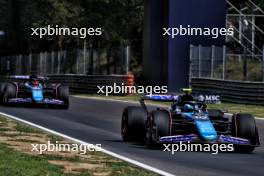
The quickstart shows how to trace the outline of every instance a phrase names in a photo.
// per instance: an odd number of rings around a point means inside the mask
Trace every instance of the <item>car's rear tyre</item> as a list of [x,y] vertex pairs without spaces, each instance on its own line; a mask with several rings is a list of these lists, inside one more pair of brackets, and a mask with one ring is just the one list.
[[146,125],[145,125],[147,117],[147,114],[144,109],[140,107],[130,106],[125,108],[122,114],[121,129],[121,133],[123,141],[143,141],[145,136]]
[[234,147],[235,151],[243,153],[248,153],[252,152],[255,148],[254,144],[255,146],[257,143],[257,137],[258,137],[257,133],[257,129],[254,117],[250,114],[237,114],[233,116],[232,123],[232,135],[236,137],[245,138],[243,139],[248,139],[252,145],[234,145]]
[[57,89],[58,93],[57,98],[62,101],[64,102],[64,104],[59,106],[60,109],[68,109],[69,107],[69,87],[67,86],[62,86],[58,87],[58,91]]
[[147,123],[146,138],[146,144],[148,147],[152,147],[156,146],[160,137],[169,136],[170,134],[170,130],[171,120],[169,114],[169,112],[158,110],[152,112],[152,119],[149,119]]
[[9,99],[16,98],[16,87],[12,84],[9,83],[5,84],[5,87],[3,92],[2,101],[3,104],[7,105],[9,101]]

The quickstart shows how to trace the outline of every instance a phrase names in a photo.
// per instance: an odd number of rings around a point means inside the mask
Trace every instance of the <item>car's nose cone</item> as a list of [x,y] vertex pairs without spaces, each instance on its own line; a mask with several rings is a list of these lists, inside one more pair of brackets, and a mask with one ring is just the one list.
[[198,130],[199,134],[204,140],[209,141],[213,141],[217,140],[217,133],[215,129],[210,120],[195,120],[195,123]]

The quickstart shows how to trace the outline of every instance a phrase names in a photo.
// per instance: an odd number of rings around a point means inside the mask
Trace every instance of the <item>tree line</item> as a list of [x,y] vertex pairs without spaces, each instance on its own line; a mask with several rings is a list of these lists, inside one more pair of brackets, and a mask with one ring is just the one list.
[[[106,48],[110,53],[113,48],[121,46],[131,46],[134,58],[133,64],[138,67],[142,61],[143,26],[144,8],[144,0],[78,0],[74,1],[70,0],[0,0],[0,31],[4,31],[5,35],[0,35],[0,55],[37,53],[43,51],[49,51],[66,50],[74,48],[82,48],[84,43],[88,46],[102,48]],[[77,36],[48,36],[42,39],[38,37],[29,35],[32,33],[31,28],[44,27],[48,25],[58,25],[62,27],[67,27],[71,28],[75,27],[80,28],[99,27],[104,30],[103,35],[99,36],[89,36],[85,39],[82,39]],[[246,0],[229,0],[239,7],[247,6]],[[264,0],[254,0],[254,3],[264,6]]]

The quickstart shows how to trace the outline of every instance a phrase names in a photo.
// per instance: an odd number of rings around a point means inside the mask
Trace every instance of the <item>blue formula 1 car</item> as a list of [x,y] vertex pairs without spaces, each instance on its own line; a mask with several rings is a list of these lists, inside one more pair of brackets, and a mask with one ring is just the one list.
[[[143,141],[150,147],[160,143],[196,142],[201,143],[222,143],[233,144],[235,150],[239,152],[252,152],[256,146],[260,146],[258,131],[254,118],[251,114],[237,113],[232,115],[232,117],[228,117],[223,111],[216,109],[207,109],[207,105],[201,102],[193,101],[193,98],[189,95],[185,96],[169,95],[153,95],[142,97],[140,101],[142,107],[132,106],[126,107],[123,112],[122,117],[121,134],[124,141]],[[145,104],[144,100],[148,100],[172,102],[171,108],[166,108],[160,107],[150,111]]]
[[0,102],[4,105],[24,105],[37,106],[35,105],[44,106],[55,107],[63,109],[68,109],[69,105],[69,90],[68,86],[66,86],[59,84],[54,84],[48,83],[48,77],[42,77],[34,75],[30,76],[11,76],[10,78],[13,82],[0,83]]

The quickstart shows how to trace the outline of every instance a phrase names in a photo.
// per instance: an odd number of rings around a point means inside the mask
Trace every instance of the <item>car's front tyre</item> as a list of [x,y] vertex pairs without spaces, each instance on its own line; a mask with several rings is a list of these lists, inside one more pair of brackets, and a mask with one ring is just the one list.
[[7,105],[9,101],[9,99],[16,98],[16,88],[13,84],[7,83],[9,84],[5,84],[5,85],[2,97],[2,103],[5,105]]
[[152,112],[152,117],[148,119],[147,124],[146,137],[145,142],[146,140],[146,145],[151,148],[156,146],[160,137],[169,136],[170,134],[170,129],[171,121],[170,117],[169,112],[168,112],[164,110],[157,110]]
[[58,99],[64,102],[64,104],[59,106],[60,109],[68,109],[69,107],[69,87],[67,86],[59,86],[57,92],[58,90],[57,95],[58,93],[57,97]]
[[0,103],[3,103],[3,99],[4,91],[6,84],[7,83],[0,83]]
[[249,153],[253,151],[254,150],[258,140],[258,134],[256,124],[254,117],[250,114],[236,114],[233,116],[232,123],[232,135],[236,137],[245,138],[243,139],[248,139],[252,145],[234,145],[234,147],[235,151],[243,153]]

